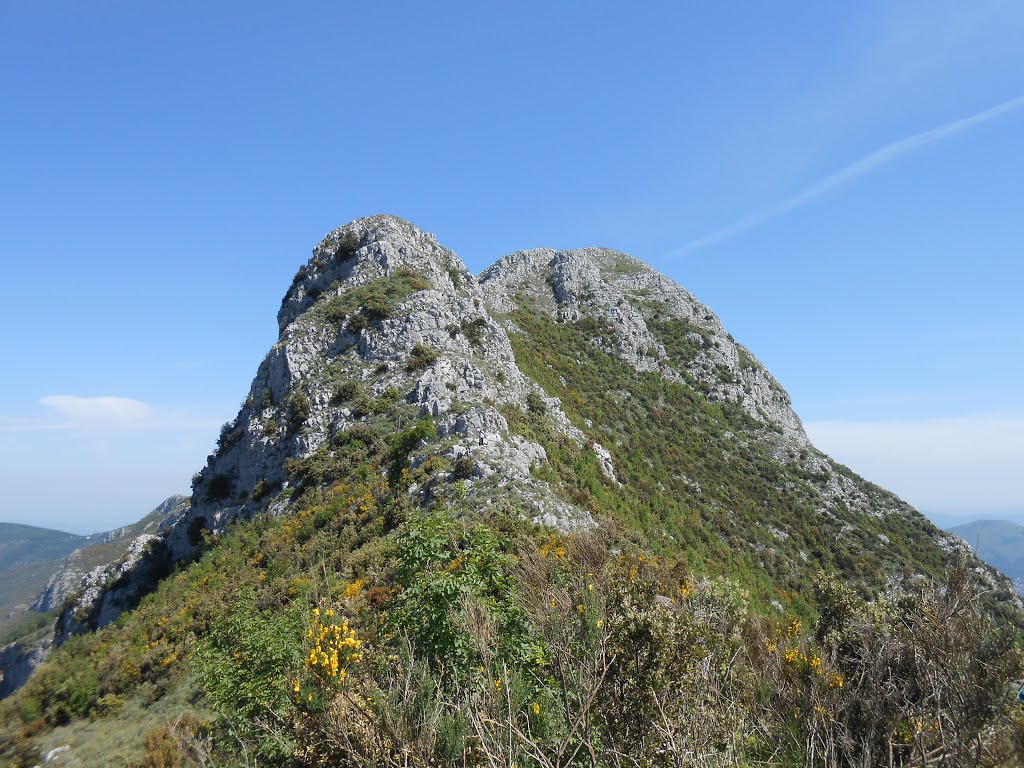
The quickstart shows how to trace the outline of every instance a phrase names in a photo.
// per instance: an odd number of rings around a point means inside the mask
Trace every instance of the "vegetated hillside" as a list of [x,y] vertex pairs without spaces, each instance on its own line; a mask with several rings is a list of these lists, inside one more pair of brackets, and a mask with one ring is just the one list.
[[38,612],[48,612],[61,609],[70,596],[86,593],[92,588],[104,585],[111,575],[109,568],[117,566],[140,537],[150,537],[156,535],[164,523],[175,518],[188,509],[190,503],[187,497],[175,495],[166,499],[149,513],[138,521],[126,526],[88,537],[87,543],[69,554],[55,570],[35,597],[31,609]]
[[965,540],[979,557],[1009,577],[1020,591],[1024,591],[1024,526],[1006,520],[983,520],[952,527],[951,531]]
[[19,626],[32,617],[25,615],[36,596],[63,561],[66,556],[89,541],[89,537],[32,526],[7,523],[0,523],[0,642]]
[[1005,580],[899,500],[835,464],[809,444],[782,388],[703,306],[670,281],[627,256],[599,249],[514,253],[476,279],[435,238],[394,217],[370,217],[330,233],[295,277],[278,313],[280,336],[194,485],[192,498],[65,608],[58,625],[59,649],[0,710],[8,757],[31,765],[42,749],[69,742],[78,759],[98,765],[116,758],[102,747],[117,734],[117,760],[277,765],[770,765],[909,764],[926,754],[959,765],[1012,758],[1014,723],[1005,685],[1016,669],[1016,596]]

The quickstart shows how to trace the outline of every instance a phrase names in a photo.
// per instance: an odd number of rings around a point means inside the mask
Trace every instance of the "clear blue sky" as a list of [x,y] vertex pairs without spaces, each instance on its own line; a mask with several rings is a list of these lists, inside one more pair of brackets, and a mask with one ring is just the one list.
[[324,233],[353,218],[382,211],[398,214],[433,232],[477,272],[505,253],[526,247],[608,245],[644,258],[707,302],[785,385],[819,445],[938,518],[1024,515],[1019,469],[1024,459],[1024,328],[1019,299],[1024,281],[1024,6],[1016,2],[796,3],[518,3],[0,2],[0,243],[4,372],[0,379],[0,518],[85,532],[133,521],[188,482],[214,444],[219,425],[233,416],[263,355],[276,338],[275,312],[292,276]]

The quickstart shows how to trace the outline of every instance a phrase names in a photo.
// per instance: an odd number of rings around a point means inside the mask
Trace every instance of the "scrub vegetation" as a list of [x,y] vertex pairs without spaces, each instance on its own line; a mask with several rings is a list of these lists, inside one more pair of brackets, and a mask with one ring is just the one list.
[[[523,768],[709,766],[1020,766],[1024,718],[1009,683],[1023,675],[1016,615],[1000,608],[964,559],[943,556],[931,525],[908,514],[873,517],[825,503],[821,478],[794,455],[777,455],[775,434],[732,402],[711,402],[695,382],[636,372],[602,351],[608,329],[595,321],[563,322],[522,310],[509,318],[520,330],[510,335],[518,366],[554,398],[584,437],[582,446],[555,427],[539,392],[501,409],[512,431],[544,446],[548,460],[533,469],[564,499],[589,512],[598,525],[571,533],[535,525],[511,497],[476,505],[467,491],[475,472],[470,457],[446,458],[440,429],[394,387],[374,396],[358,379],[331,380],[329,393],[359,419],[307,457],[287,459],[288,488],[261,488],[259,495],[289,494],[290,514],[236,522],[220,537],[200,529],[198,550],[110,626],[65,641],[17,694],[0,703],[0,758],[14,766],[36,765],[41,750],[64,738],[84,764],[149,766],[437,766]],[[420,277],[400,275],[318,302],[311,311],[335,324],[386,317],[403,297],[426,286]],[[695,326],[659,325],[660,340],[676,360],[706,341]],[[299,391],[287,399],[288,428],[299,429],[310,415],[310,397]],[[419,343],[407,358],[408,371],[426,370],[438,352]],[[616,481],[602,472],[594,444],[612,449]],[[457,329],[475,346],[484,323]]]

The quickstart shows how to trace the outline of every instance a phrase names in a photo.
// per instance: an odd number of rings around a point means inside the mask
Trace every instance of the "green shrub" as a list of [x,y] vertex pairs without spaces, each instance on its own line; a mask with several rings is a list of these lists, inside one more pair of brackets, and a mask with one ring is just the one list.
[[396,541],[396,579],[401,588],[389,617],[389,625],[395,631],[407,635],[415,648],[443,675],[463,678],[478,664],[472,641],[463,616],[467,600],[473,601],[490,616],[498,632],[495,649],[501,659],[518,666],[536,657],[538,650],[528,631],[523,614],[514,601],[515,588],[506,570],[511,558],[503,553],[493,531],[484,525],[467,525],[455,519],[448,510],[438,509],[427,513],[416,514],[399,529]]
[[428,345],[418,342],[412,348],[407,365],[408,370],[415,372],[424,370],[434,363],[440,355],[439,351]]
[[354,233],[348,233],[339,237],[336,243],[336,247],[335,256],[343,260],[352,259],[360,245],[360,238]]
[[244,436],[245,432],[244,428],[240,426],[236,427],[234,422],[226,422],[221,429],[217,444],[218,450],[226,450],[240,441]]
[[287,719],[294,705],[287,681],[289,672],[295,673],[302,667],[304,626],[302,613],[297,605],[284,613],[259,610],[254,591],[246,590],[240,594],[229,612],[212,626],[197,648],[193,664],[198,679],[206,693],[207,701],[231,723],[233,728],[254,744],[260,757],[271,761],[280,760],[290,754],[294,746],[274,726]]
[[469,321],[465,322],[459,327],[462,333],[473,346],[478,346],[482,343],[483,337],[483,329],[487,326],[487,322],[482,316]]
[[469,479],[473,476],[475,469],[475,461],[469,456],[460,456],[454,463],[452,470],[452,475],[454,479],[459,480]]
[[420,420],[414,426],[390,435],[388,456],[390,465],[389,476],[393,484],[398,482],[402,472],[409,464],[409,456],[422,442],[433,440],[437,434],[433,419],[428,416]]
[[[338,324],[351,315],[348,327],[353,334],[365,328],[368,320],[380,320],[391,316],[396,306],[410,294],[431,288],[430,284],[421,276],[408,270],[401,270],[395,274],[377,278],[366,283],[352,288],[339,295],[328,296],[317,302],[312,309],[315,314],[331,324]],[[355,312],[362,307],[362,313]]]
[[299,427],[309,418],[311,411],[311,404],[309,398],[304,392],[299,391],[295,391],[289,396],[288,405],[289,423],[294,430]]
[[230,498],[233,492],[233,481],[229,475],[222,473],[218,473],[211,476],[207,484],[206,493],[207,498],[212,501],[222,501]]
[[351,401],[361,395],[364,390],[363,384],[359,380],[353,379],[346,379],[337,385],[332,401],[335,405]]
[[353,334],[357,334],[368,327],[369,322],[365,314],[357,311],[350,319],[347,325],[347,331]]
[[258,501],[268,494],[270,490],[264,478],[262,478],[257,481],[252,490],[251,495],[253,500]]

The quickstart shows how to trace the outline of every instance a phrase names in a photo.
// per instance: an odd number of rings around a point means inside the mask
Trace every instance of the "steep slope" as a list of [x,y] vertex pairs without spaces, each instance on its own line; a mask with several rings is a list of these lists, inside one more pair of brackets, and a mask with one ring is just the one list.
[[68,598],[76,593],[86,593],[109,582],[114,569],[118,568],[133,546],[138,549],[138,541],[147,541],[188,509],[190,503],[187,497],[176,495],[165,500],[140,520],[130,525],[88,537],[87,542],[69,554],[52,574],[43,588],[39,590],[31,606],[35,612],[48,612],[62,608]]
[[507,313],[526,308],[543,313],[561,323],[575,323],[586,317],[611,331],[601,347],[640,372],[654,372],[673,382],[691,382],[711,401],[735,403],[758,422],[776,427],[790,445],[805,446],[808,441],[787,393],[755,359],[727,333],[717,316],[674,282],[626,254],[598,248],[558,252],[542,249],[513,253],[481,273],[480,283],[490,305],[500,312]]
[[[994,649],[993,678],[975,686],[998,701],[1012,657],[992,607],[1011,613],[1021,604],[1007,581],[901,501],[811,447],[784,390],[703,305],[669,280],[628,256],[601,249],[523,252],[506,257],[476,279],[430,235],[395,217],[377,216],[350,223],[326,236],[289,286],[278,315],[279,339],[261,363],[246,398],[193,483],[192,498],[167,504],[157,522],[122,538],[125,556],[87,576],[57,622],[58,651],[0,711],[18,715],[0,735],[22,750],[52,748],[52,729],[90,715],[117,729],[166,695],[193,701],[199,693],[227,719],[222,743],[254,749],[261,764],[371,764],[323,750],[344,723],[363,722],[368,732],[402,712],[425,712],[440,690],[470,697],[444,705],[464,719],[475,715],[480,691],[501,697],[494,707],[507,711],[513,689],[526,718],[540,717],[577,694],[571,679],[552,687],[562,657],[588,674],[590,660],[614,660],[620,643],[654,642],[672,678],[622,665],[598,733],[620,728],[621,695],[639,696],[630,728],[649,729],[657,714],[650,692],[691,689],[673,703],[676,725],[728,713],[706,736],[729,755],[761,760],[758,716],[791,711],[791,664],[802,658],[801,680],[825,687],[838,715],[877,695],[865,676],[802,631],[826,599],[833,644],[874,632],[891,639],[899,628],[856,625],[857,621],[899,622],[904,608],[935,624],[935,605],[984,583],[990,606],[975,613],[973,598],[953,601],[962,636],[948,654],[977,654],[973,643]],[[364,697],[339,695],[347,666],[363,669]],[[449,723],[454,751],[467,758],[466,719]],[[944,578],[951,553],[966,557],[945,591],[927,587]],[[579,719],[569,711],[544,738],[554,738]],[[781,740],[798,726],[772,721],[769,731]],[[912,634],[894,653],[921,655]],[[887,597],[892,610],[868,611],[866,602]],[[395,729],[373,749],[397,749]],[[823,599],[811,580],[826,571]],[[862,688],[841,691],[844,674]]]
[[[8,543],[7,552],[11,551],[15,542],[44,543],[19,559],[11,568],[21,580],[25,575],[17,565],[35,557],[47,556],[73,545],[79,546],[60,560],[49,560],[35,566],[36,577],[24,586],[24,610],[6,624],[5,632],[8,639],[0,650],[0,700],[22,685],[51,652],[54,638],[52,614],[67,605],[88,604],[97,600],[105,589],[134,568],[150,542],[158,540],[157,532],[188,509],[189,500],[182,496],[171,496],[136,523],[104,533],[80,536],[38,529],[19,530]],[[58,639],[73,626],[70,609],[58,620]],[[8,584],[21,584],[13,575]],[[22,529],[28,526],[13,526]]]
[[[616,484],[585,481],[571,459],[559,468],[564,481],[595,512],[630,517],[638,527],[682,547],[704,568],[723,561],[743,570],[780,598],[809,593],[809,579],[819,568],[834,569],[862,589],[877,590],[919,575],[934,577],[942,572],[949,554],[963,546],[895,496],[862,479],[811,446],[786,392],[747,349],[736,343],[712,311],[667,278],[630,256],[605,249],[590,248],[572,251],[532,250],[508,255],[480,275],[480,286],[494,312],[502,314],[521,368],[563,403],[564,410],[592,443],[603,444],[604,463],[621,467]],[[1001,576],[976,561],[976,571],[1002,599],[1017,603]]]
[[498,409],[508,404],[523,405],[536,387],[517,368],[507,336],[488,316],[478,287],[459,258],[426,233],[397,218],[382,216],[357,221],[327,235],[292,283],[277,317],[281,338],[262,363],[240,413],[223,431],[219,450],[196,479],[189,525],[219,531],[234,517],[249,518],[265,505],[264,498],[284,487],[274,509],[282,511],[288,500],[287,460],[307,459],[374,411],[400,400],[432,418],[440,440],[439,455],[454,460],[465,458],[472,466],[463,470],[473,478],[474,496],[487,501],[491,490],[513,491],[553,524],[571,526],[582,520],[578,512],[557,501],[544,483],[530,476],[530,466],[545,459],[539,447],[512,436]]
[[142,596],[171,564],[191,555],[207,532],[221,536],[234,519],[248,520],[268,508],[276,515],[287,514],[298,484],[330,482],[321,465],[315,478],[297,471],[300,465],[329,464],[341,444],[366,438],[366,419],[385,418],[390,432],[399,431],[429,416],[430,432],[412,440],[396,459],[396,468],[419,468],[428,454],[439,457],[435,469],[414,489],[421,504],[429,504],[438,487],[465,480],[470,502],[486,506],[499,502],[523,508],[531,517],[562,530],[593,524],[588,513],[563,500],[534,469],[547,461],[544,449],[510,430],[504,413],[541,407],[558,435],[581,444],[582,437],[552,400],[517,368],[506,332],[488,315],[479,286],[458,257],[440,246],[432,236],[395,217],[377,216],[355,221],[327,235],[295,277],[278,313],[279,340],[262,362],[237,417],[223,427],[217,449],[194,479],[191,507],[166,522],[158,532],[136,539],[127,562],[91,585],[61,616],[59,637],[105,625]]
[[[136,540],[128,565],[108,575],[106,590],[96,583],[62,616],[60,636],[107,623],[138,600],[173,563],[191,555],[207,531],[220,536],[234,519],[248,520],[263,510],[286,515],[297,488],[330,482],[330,464],[342,445],[361,436],[367,420],[384,420],[392,433],[410,428],[425,416],[431,423],[395,456],[395,470],[420,467],[429,455],[439,457],[437,468],[413,488],[417,503],[429,506],[438,490],[462,479],[472,504],[489,506],[499,500],[561,530],[591,525],[593,513],[623,519],[682,545],[703,568],[720,561],[742,566],[767,592],[807,594],[810,575],[822,567],[835,568],[866,589],[940,572],[950,551],[963,546],[896,497],[866,482],[811,447],[786,393],[749,351],[734,341],[713,312],[667,278],[625,254],[596,248],[559,252],[541,249],[507,255],[475,280],[458,257],[426,233],[396,217],[374,215],[328,233],[296,275],[278,312],[279,339],[262,362],[237,417],[222,428],[218,448],[195,478],[191,506],[156,533]],[[624,478],[617,475],[617,455],[625,444],[648,466]],[[1013,592],[980,562],[977,568],[1004,600]],[[661,442],[653,455],[645,440],[655,433]],[[599,481],[587,477],[584,465],[595,467]],[[635,424],[619,418],[632,412]]]

